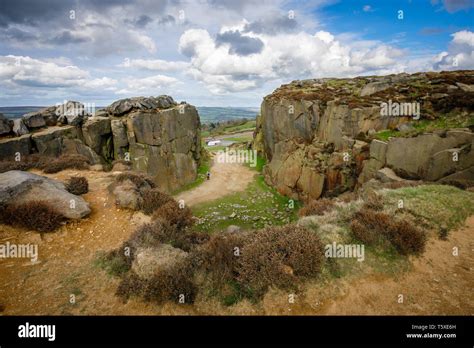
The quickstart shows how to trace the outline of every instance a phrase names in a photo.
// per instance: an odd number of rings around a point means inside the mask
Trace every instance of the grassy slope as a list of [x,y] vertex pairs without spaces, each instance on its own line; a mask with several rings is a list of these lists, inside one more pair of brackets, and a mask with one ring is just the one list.
[[[385,211],[401,219],[410,219],[418,226],[427,230],[429,238],[438,238],[442,229],[450,230],[458,228],[462,225],[468,216],[474,214],[474,193],[466,191],[447,185],[423,185],[415,187],[409,187],[392,190],[387,189],[379,191],[383,198]],[[365,262],[358,262],[354,259],[329,259],[325,264],[321,280],[329,281],[334,277],[355,277],[361,274],[374,273],[382,273],[397,277],[402,272],[410,268],[410,258],[399,254],[392,248],[385,248],[365,246]],[[349,244],[361,244],[352,235],[350,229],[351,215],[362,207],[363,202],[359,200],[341,204],[332,211],[322,216],[307,217],[305,223],[319,235],[324,244],[329,244],[333,242]],[[403,210],[397,210],[399,200],[403,200]]]

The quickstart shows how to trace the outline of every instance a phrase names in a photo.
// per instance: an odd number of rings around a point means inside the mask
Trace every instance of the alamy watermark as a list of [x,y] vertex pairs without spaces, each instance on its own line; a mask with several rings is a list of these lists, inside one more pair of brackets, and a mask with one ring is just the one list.
[[218,163],[236,163],[243,164],[248,163],[252,167],[256,167],[257,163],[257,150],[245,150],[241,149],[237,150],[231,149],[226,148],[225,150],[221,150],[217,152],[216,158]]
[[392,100],[389,100],[388,103],[384,102],[381,103],[380,106],[381,107],[380,114],[383,117],[413,117],[414,121],[420,119],[420,102],[401,102],[403,103],[396,102],[392,102]]
[[34,244],[11,244],[9,241],[4,244],[0,244],[0,259],[5,258],[29,258],[32,262],[36,262],[38,259],[38,245]]
[[72,116],[84,115],[86,114],[95,115],[96,109],[95,103],[81,103],[69,101],[65,101],[62,103],[56,103],[56,115],[61,116],[61,115]]
[[335,241],[331,244],[327,244],[325,247],[325,258],[357,258],[357,261],[361,262],[365,260],[365,246],[362,244],[337,244]]

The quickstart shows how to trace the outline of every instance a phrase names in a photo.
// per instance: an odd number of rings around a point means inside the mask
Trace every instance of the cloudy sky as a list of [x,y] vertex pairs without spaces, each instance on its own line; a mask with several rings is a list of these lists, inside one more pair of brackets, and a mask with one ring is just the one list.
[[474,69],[474,0],[406,0],[362,1],[312,0],[305,1],[271,0],[80,0],[0,0],[0,106],[37,105],[53,105],[66,99],[92,103],[102,106],[124,97],[169,94],[179,101],[184,100],[198,106],[259,106],[262,98],[281,84],[292,80],[316,77],[340,77],[434,70]]

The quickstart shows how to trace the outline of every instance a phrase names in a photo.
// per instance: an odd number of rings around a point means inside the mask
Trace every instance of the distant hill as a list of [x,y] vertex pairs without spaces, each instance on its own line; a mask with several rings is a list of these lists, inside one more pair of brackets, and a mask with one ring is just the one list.
[[[259,108],[245,107],[197,107],[200,117],[202,123],[207,123],[224,121],[234,119],[238,119],[247,118],[251,119],[255,118],[259,111]],[[0,113],[2,113],[8,118],[14,119],[20,117],[26,113],[36,111],[44,107],[41,106],[18,106],[16,107],[0,107]],[[101,109],[104,107],[97,107],[97,109]]]

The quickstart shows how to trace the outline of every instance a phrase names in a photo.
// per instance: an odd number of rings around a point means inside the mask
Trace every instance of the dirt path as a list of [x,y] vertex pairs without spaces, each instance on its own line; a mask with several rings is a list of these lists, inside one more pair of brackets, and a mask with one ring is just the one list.
[[211,201],[229,194],[245,190],[249,183],[251,183],[255,174],[249,167],[240,164],[224,163],[219,163],[214,160],[210,171],[211,175],[211,179],[206,181],[196,188],[180,193],[174,198],[178,200],[184,200],[185,204],[190,206],[207,201]]

